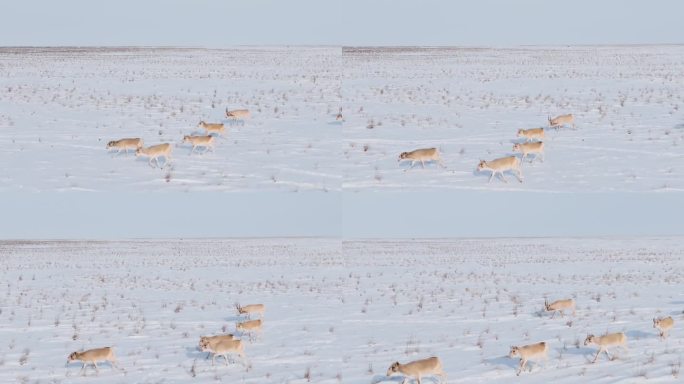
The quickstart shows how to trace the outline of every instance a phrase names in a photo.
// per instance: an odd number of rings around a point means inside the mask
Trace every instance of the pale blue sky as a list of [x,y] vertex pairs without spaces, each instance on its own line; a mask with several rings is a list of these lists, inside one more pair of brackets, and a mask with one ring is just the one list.
[[88,193],[84,192],[29,194],[4,193],[0,198],[0,239],[89,239],[300,236],[362,238],[483,237],[684,236],[684,193],[562,193],[457,191],[404,193],[341,193],[337,192],[275,193],[109,193]]
[[119,0],[115,1],[71,0],[0,0],[0,46],[30,45],[173,45],[218,47],[236,45],[473,45],[496,46],[535,44],[603,44],[684,43],[684,32],[681,16],[684,12],[684,1],[674,0],[564,0],[483,0],[471,1],[449,0],[213,0]]

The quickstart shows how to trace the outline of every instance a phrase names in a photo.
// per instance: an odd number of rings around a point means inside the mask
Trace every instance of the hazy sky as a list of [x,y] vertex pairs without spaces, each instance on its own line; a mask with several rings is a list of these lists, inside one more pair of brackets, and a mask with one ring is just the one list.
[[[683,235],[684,193],[562,193],[457,191],[404,193],[342,193],[337,192],[263,193],[88,193],[84,192],[27,194],[4,193],[0,202],[0,239],[90,239],[301,236],[367,238],[453,237],[652,236]],[[190,201],[194,209],[188,209]]]
[[684,30],[681,17],[684,12],[684,1],[676,0],[472,0],[338,0],[109,0],[0,0],[0,45],[172,45],[217,47],[235,45],[317,44],[338,45],[482,45],[491,46],[537,44],[684,43]]

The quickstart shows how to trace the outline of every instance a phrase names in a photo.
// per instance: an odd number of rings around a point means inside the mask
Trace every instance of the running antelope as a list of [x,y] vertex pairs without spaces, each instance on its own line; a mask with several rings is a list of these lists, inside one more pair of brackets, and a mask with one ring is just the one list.
[[119,369],[114,352],[113,347],[107,347],[103,348],[99,348],[80,352],[74,352],[69,355],[66,365],[72,362],[77,361],[84,362],[80,372],[85,375],[86,371],[85,371],[88,364],[92,364],[95,368],[98,375],[99,375],[99,369],[97,365],[97,361],[105,361],[110,363],[113,368]]
[[547,300],[545,300],[545,311],[554,311],[551,318],[553,319],[556,313],[560,312],[562,317],[564,317],[564,311],[572,309],[573,316],[575,315],[576,307],[576,302],[572,299],[565,299],[563,300],[558,300],[553,302],[549,304]]
[[398,362],[394,362],[389,368],[387,372],[387,376],[390,376],[395,373],[402,373],[405,377],[401,384],[406,384],[409,377],[417,379],[417,383],[421,384],[421,378],[424,376],[439,376],[439,383],[446,382],[446,375],[443,369],[440,359],[437,357],[431,357],[429,358],[415,361],[405,364],[401,364]]
[[265,311],[265,304],[252,304],[244,306],[240,306],[238,302],[235,305],[239,316],[240,315],[247,315],[250,319],[252,314],[258,314],[262,319]]
[[211,150],[213,153],[214,147],[214,137],[210,135],[202,136],[189,136],[185,135],[183,139],[183,143],[190,142],[192,145],[191,155],[197,147],[203,147],[207,151]]
[[261,318],[256,320],[251,320],[235,324],[237,330],[248,334],[251,342],[255,338],[258,333],[261,332],[262,326],[262,322]]
[[534,159],[530,161],[530,163],[534,160],[538,158],[543,162],[544,160],[544,143],[540,141],[535,142],[525,143],[518,143],[514,144],[513,149],[514,152],[522,152],[521,162],[524,161],[528,154],[533,154],[535,155]]
[[566,125],[572,125],[572,128],[575,129],[575,120],[573,115],[571,114],[567,114],[563,115],[560,115],[552,119],[549,115],[548,119],[549,123],[549,127],[558,129],[563,126]]
[[223,123],[207,123],[203,121],[198,122],[198,127],[205,129],[207,135],[209,135],[213,133],[215,133],[219,135],[223,135],[225,132],[225,128]]
[[548,360],[548,345],[544,342],[540,342],[538,343],[519,347],[517,346],[511,346],[509,356],[511,358],[518,356],[521,358],[519,368],[516,374],[519,376],[521,372],[525,367],[529,359],[530,360],[538,360],[540,359],[545,361],[545,365]]
[[622,349],[627,350],[627,336],[622,332],[616,333],[608,334],[601,336],[588,335],[585,340],[584,343],[585,346],[593,344],[598,346],[599,348],[595,357],[591,363],[595,363],[599,356],[601,352],[605,352],[606,355],[611,361],[612,359],[608,353],[607,348],[614,346],[620,347]]
[[[206,344],[210,344],[213,345],[221,341],[228,340],[234,340],[234,335],[232,334],[223,334],[225,335],[205,336],[200,336],[199,346],[202,350],[202,346]],[[207,360],[210,355],[211,354],[207,354]]]
[[244,345],[241,340],[222,340],[216,343],[202,342],[200,344],[200,348],[202,352],[209,352],[212,356],[212,365],[215,365],[216,356],[223,356],[225,360],[225,364],[228,365],[228,354],[237,354],[242,359],[244,364],[245,355],[244,352]]
[[413,168],[418,160],[421,164],[422,168],[426,168],[424,166],[425,161],[434,161],[438,163],[442,168],[446,168],[445,167],[442,162],[440,154],[438,148],[427,148],[423,149],[419,149],[409,152],[403,152],[399,155],[398,162],[402,161],[407,160],[411,161],[411,165],[406,171]]
[[229,111],[226,107],[226,118],[230,119],[234,121],[241,120],[244,124],[244,120],[250,118],[251,116],[251,112],[247,109],[243,109],[231,110]]
[[109,150],[113,149],[117,149],[117,155],[121,153],[123,149],[127,155],[128,153],[128,148],[136,150],[143,147],[143,140],[139,138],[126,138],[122,139],[108,142],[106,149]]
[[523,183],[522,175],[520,168],[520,160],[515,156],[509,156],[489,161],[481,160],[477,168],[478,171],[490,171],[491,175],[488,182],[491,182],[495,175],[498,173],[503,181],[507,183],[504,172],[509,171],[513,171],[520,183]]
[[663,339],[667,338],[668,332],[673,328],[674,322],[673,317],[669,317],[665,318],[653,318],[653,327],[658,329],[660,333],[660,338]]
[[149,148],[138,148],[136,151],[136,156],[147,156],[149,159],[149,165],[152,166],[152,160],[154,160],[157,166],[161,168],[159,164],[158,157],[165,157],[164,166],[169,162],[171,158],[172,147],[170,143],[166,143],[147,147]]
[[534,139],[543,140],[544,138],[544,129],[542,128],[535,128],[533,129],[519,129],[517,135],[517,137],[522,137],[526,139],[526,141],[529,141]]

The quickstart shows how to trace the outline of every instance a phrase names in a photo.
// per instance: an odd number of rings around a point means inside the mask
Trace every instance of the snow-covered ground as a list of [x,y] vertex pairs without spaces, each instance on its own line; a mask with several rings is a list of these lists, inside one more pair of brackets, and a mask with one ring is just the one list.
[[[680,238],[582,239],[502,239],[347,241],[319,239],[271,239],[104,242],[30,242],[8,241],[0,243],[0,298],[0,382],[43,383],[91,382],[77,377],[79,364],[64,367],[66,356],[75,349],[114,345],[124,372],[115,372],[103,363],[98,383],[212,382],[241,383],[305,383],[307,371],[313,383],[400,383],[401,377],[385,378],[389,364],[436,355],[442,359],[450,383],[502,382],[561,383],[594,382],[600,383],[677,382],[684,348],[682,327],[684,303],[684,249]],[[199,336],[234,330],[234,303],[265,302],[265,328],[259,340],[247,344],[248,366],[212,366],[195,347]],[[597,364],[588,363],[596,349],[581,345],[587,333],[600,334],[607,331],[624,331],[629,339],[629,351],[608,362],[603,355]],[[549,363],[515,378],[516,359],[506,358],[510,346],[545,341],[550,345]],[[573,296],[578,302],[577,315],[552,318],[539,312],[544,300]],[[668,340],[660,342],[652,325],[652,317],[672,315],[676,326]]]
[[[346,190],[480,189],[546,191],[645,191],[684,190],[684,46],[592,46],[588,47],[527,47],[503,49],[457,48],[344,48],[343,103],[345,112],[343,184]],[[571,112],[576,116],[577,128],[546,131],[546,159],[544,163],[523,164],[524,184],[519,184],[509,175],[509,185],[499,181],[487,184],[487,175],[474,172],[479,159],[489,160],[511,154],[518,129],[542,127],[548,124],[547,117]],[[398,153],[424,147],[438,147],[442,151],[446,170],[434,166],[402,172],[409,164],[397,165]]]
[[[247,47],[220,50],[171,48],[0,48],[0,190],[37,191],[103,190],[108,191],[229,191],[372,190],[477,189],[547,191],[684,191],[684,46],[595,47],[435,48]],[[473,172],[479,159],[489,160],[511,153],[518,129],[546,126],[548,115],[574,113],[578,128],[547,131],[545,163],[523,164],[524,184],[487,181],[487,176]],[[243,125],[233,124],[213,153],[189,155],[190,147],[180,144],[183,135],[199,132],[198,121],[224,121],[224,108],[249,108],[254,116]],[[107,141],[124,137],[142,137],[147,145],[168,142],[175,144],[173,164],[162,170],[148,167],[145,159],[105,153]],[[441,149],[447,168],[414,169],[406,174],[397,162],[398,153],[432,145]],[[343,106],[344,123],[334,120],[339,106]]]
[[[245,47],[225,50],[134,48],[38,48],[32,49],[0,48],[0,190],[40,191],[101,190],[112,191],[164,191],[339,190],[341,185],[340,157],[341,125],[334,120],[340,104],[340,48]],[[201,119],[210,122],[225,121],[224,109],[249,108],[253,117],[243,125],[232,124],[223,140],[218,140],[214,153],[189,155],[190,146],[175,147],[171,165],[163,170],[150,168],[146,160],[129,155],[111,156],[104,148],[109,141],[126,137],[141,137],[147,146],[164,142],[180,144],[184,135],[203,132],[196,127]]]
[[[339,241],[254,239],[245,241],[206,240],[186,241],[0,243],[1,272],[0,355],[0,382],[52,383],[90,382],[76,379],[81,365],[73,364],[65,369],[66,356],[72,351],[101,346],[114,346],[125,373],[112,372],[106,364],[101,365],[99,381],[106,383],[177,383],[200,382],[251,383],[302,383],[307,369],[311,369],[312,382],[336,383],[341,353],[338,347],[343,336],[338,329],[345,310],[339,304],[340,292],[348,281],[347,270],[338,267],[344,264],[339,254]],[[235,302],[267,304],[263,333],[257,341],[246,344],[247,368],[238,364],[212,366],[197,349],[199,336],[235,331]]]

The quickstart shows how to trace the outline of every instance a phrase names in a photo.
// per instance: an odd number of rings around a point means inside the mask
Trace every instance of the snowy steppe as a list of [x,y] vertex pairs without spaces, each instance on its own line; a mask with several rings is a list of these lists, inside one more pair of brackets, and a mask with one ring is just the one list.
[[[289,49],[285,47],[259,48],[242,47],[224,50],[169,48],[0,48],[0,165],[0,190],[39,191],[260,191],[340,190],[341,174],[339,167],[341,128],[335,118],[340,102],[340,49],[326,48]],[[105,147],[109,141],[127,137],[141,137],[146,146],[162,143],[174,144],[172,163],[163,169],[149,167],[145,158],[108,154]],[[191,146],[181,144],[184,135],[205,133],[198,126],[199,121],[227,123],[228,133],[217,141],[214,153],[189,155]],[[253,117],[242,124],[232,124],[224,118],[226,109],[249,108]]]
[[[342,99],[345,109],[343,187],[350,191],[377,190],[482,189],[557,192],[662,191],[684,191],[684,46],[599,46],[563,47],[477,48],[345,48],[343,55]],[[547,130],[545,141],[546,162],[523,165],[524,184],[520,184],[510,175],[508,184],[498,181],[487,184],[488,174],[475,172],[479,159],[490,160],[511,154],[517,130],[548,126],[547,118],[567,113],[576,115],[576,129]],[[405,173],[408,164],[397,166],[398,153],[426,147],[440,148],[447,170],[432,165],[424,170],[417,168]]]
[[[684,191],[684,46],[585,46],[577,47],[459,48],[242,47],[227,49],[165,48],[0,48],[0,187],[0,191],[328,191],[471,189],[543,191],[547,192]],[[572,112],[577,119],[577,130],[566,128],[546,132],[546,161],[523,165],[524,183],[487,182],[487,175],[474,172],[478,161],[510,155],[517,129],[547,126],[547,117]],[[198,121],[224,121],[224,108],[249,108],[254,116],[243,124],[232,124],[213,152],[189,155],[191,147],[179,144],[184,134],[199,133]],[[142,137],[146,145],[168,142],[175,145],[172,164],[160,170],[148,166],[145,159],[105,153],[107,141],[127,137]],[[441,150],[447,169],[430,166],[404,173],[408,164],[396,164],[399,153],[433,145]],[[335,120],[339,107],[343,108],[344,123]]]
[[[402,377],[384,377],[389,364],[437,355],[442,359],[450,383],[579,383],[679,382],[684,347],[684,243],[681,238],[582,239],[502,239],[341,241],[334,239],[279,239],[88,241],[0,241],[0,383],[214,383],[399,383]],[[260,339],[246,344],[247,364],[212,365],[196,348],[198,336],[235,331],[235,303],[266,303],[265,327]],[[78,377],[79,363],[64,367],[69,352],[100,346],[115,346],[123,372],[116,372],[103,363],[96,381],[91,367],[86,378]],[[581,344],[587,333],[598,333],[625,331],[630,349],[610,362],[603,355],[595,365],[589,362],[596,350]],[[515,377],[516,359],[506,358],[510,346],[545,341],[550,344],[549,363]],[[578,303],[577,314],[553,318],[540,312],[545,298],[550,300],[572,296]],[[673,316],[676,325],[668,340],[660,341],[650,319],[656,316]]]

